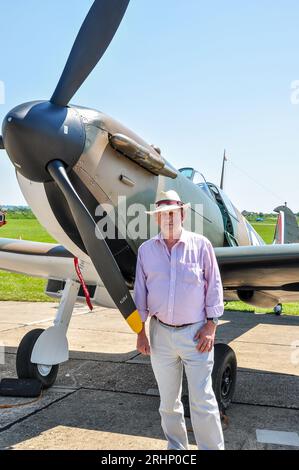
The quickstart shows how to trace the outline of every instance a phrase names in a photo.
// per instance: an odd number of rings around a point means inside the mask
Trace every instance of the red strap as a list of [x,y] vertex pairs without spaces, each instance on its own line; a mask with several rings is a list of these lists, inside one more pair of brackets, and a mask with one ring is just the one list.
[[75,269],[81,285],[85,296],[86,302],[91,312],[93,309],[93,307],[90,299],[90,295],[87,287],[83,278],[79,265],[79,261],[77,257],[75,257],[74,260]]

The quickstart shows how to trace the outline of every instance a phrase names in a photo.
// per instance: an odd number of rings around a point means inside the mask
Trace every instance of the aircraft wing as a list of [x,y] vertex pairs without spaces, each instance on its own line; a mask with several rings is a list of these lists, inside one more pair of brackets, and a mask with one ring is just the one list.
[[[31,276],[49,279],[50,278],[63,280],[68,279],[78,280],[74,265],[74,256],[61,245],[13,239],[0,238],[0,269],[11,272],[25,274]],[[80,265],[83,276],[86,282],[97,284],[100,280],[98,275],[93,267],[92,263],[81,262]]]
[[[23,274],[30,276],[48,279],[46,290],[46,294],[55,298],[61,298],[66,279],[78,280],[74,264],[74,255],[61,245],[13,239],[0,238],[0,270]],[[108,293],[91,261],[89,262],[80,260],[80,269],[89,291],[92,303],[105,307],[116,308],[115,304]],[[80,289],[77,299],[80,302],[85,302],[84,293]]]
[[224,291],[224,297],[228,300],[234,300],[233,292],[237,292],[240,299],[250,304],[267,307],[280,302],[295,302],[299,301],[299,244],[295,243],[278,245],[247,246],[229,247],[218,247],[214,248],[221,274]]
[[[299,244],[293,243],[282,245],[240,246],[236,247],[218,247],[214,248],[221,274],[224,291],[224,299],[229,300],[235,300],[239,298],[247,303],[263,307],[273,306],[280,302],[299,302]],[[78,280],[74,267],[74,256],[61,245],[48,243],[35,242],[22,240],[0,238],[0,269],[13,272],[41,278],[62,280],[69,279]],[[103,291],[102,283],[92,263],[83,262],[81,269],[86,283],[101,285],[101,296],[103,300],[100,304],[107,306],[114,306]]]

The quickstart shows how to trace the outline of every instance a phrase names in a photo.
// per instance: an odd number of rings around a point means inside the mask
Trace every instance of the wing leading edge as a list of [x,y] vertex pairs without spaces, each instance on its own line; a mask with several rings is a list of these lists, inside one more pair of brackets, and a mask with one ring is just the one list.
[[[78,279],[74,267],[74,256],[65,248],[62,245],[14,239],[0,238],[0,269],[16,273],[25,274],[31,276],[43,278],[51,278],[64,280],[67,279]],[[84,277],[86,281],[97,283],[99,278],[92,264],[84,263]]]
[[292,244],[280,245],[244,246],[223,248],[219,247],[214,248],[221,274],[224,291],[224,297],[228,300],[232,300],[236,298],[235,293],[239,299],[251,304],[259,306],[273,306],[280,302],[295,302],[299,301],[299,244],[293,242]]

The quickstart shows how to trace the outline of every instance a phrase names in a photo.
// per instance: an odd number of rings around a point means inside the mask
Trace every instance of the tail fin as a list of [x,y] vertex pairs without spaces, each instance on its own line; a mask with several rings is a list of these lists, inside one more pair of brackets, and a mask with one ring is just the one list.
[[279,206],[273,210],[278,213],[278,217],[274,237],[273,244],[280,244],[299,243],[299,229],[296,217],[294,213],[286,206]]

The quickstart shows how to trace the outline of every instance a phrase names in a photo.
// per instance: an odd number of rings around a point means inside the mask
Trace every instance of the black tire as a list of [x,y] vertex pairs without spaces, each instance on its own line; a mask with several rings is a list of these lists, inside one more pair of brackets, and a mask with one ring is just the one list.
[[232,401],[236,385],[237,371],[237,360],[234,351],[227,345],[223,343],[219,343],[214,345],[214,365],[212,373],[212,380],[214,392],[217,400],[220,412],[224,412],[229,406]]
[[282,313],[282,304],[280,303],[278,303],[274,308],[273,310],[276,316],[280,316]]
[[55,365],[51,367],[48,374],[42,374],[40,373],[38,365],[31,363],[31,356],[33,348],[39,336],[43,333],[44,329],[36,329],[27,333],[22,339],[17,351],[16,362],[16,367],[18,378],[34,378],[39,380],[42,384],[44,389],[51,387],[55,382],[58,373],[59,365]]

